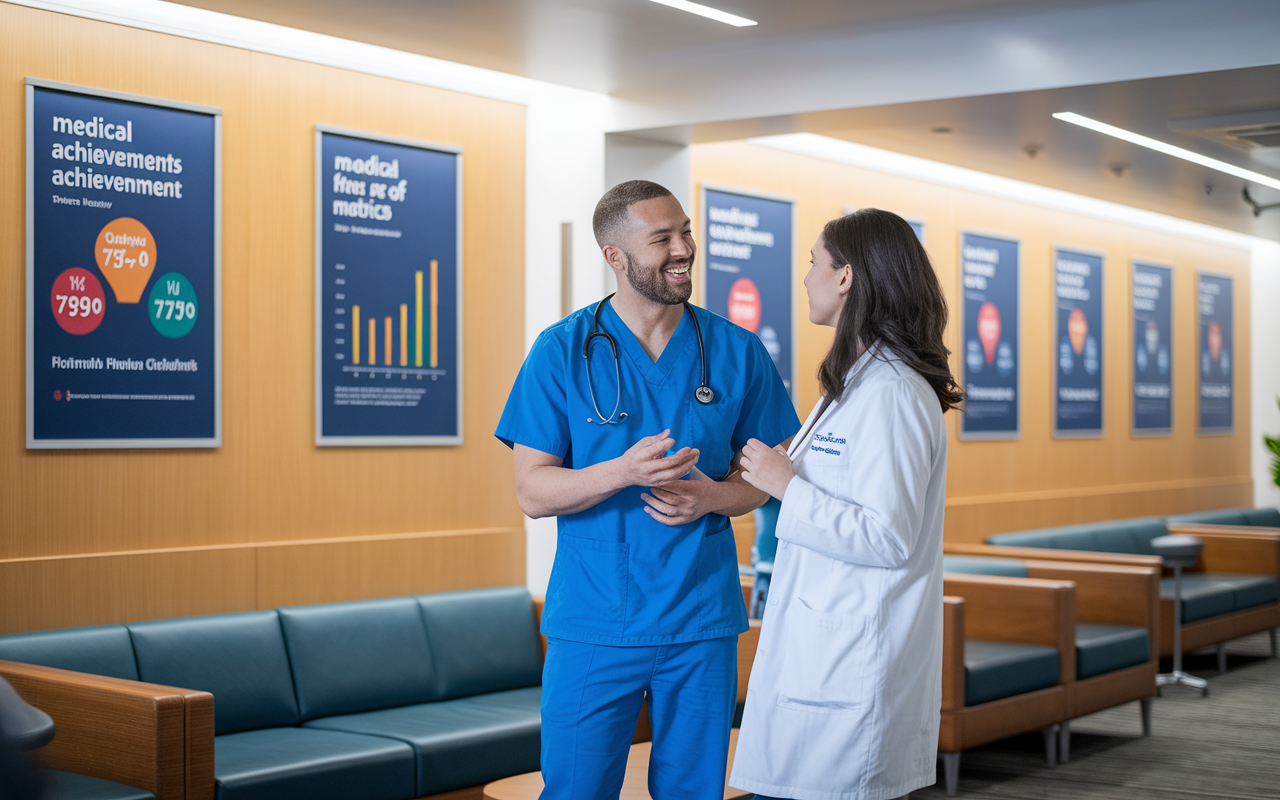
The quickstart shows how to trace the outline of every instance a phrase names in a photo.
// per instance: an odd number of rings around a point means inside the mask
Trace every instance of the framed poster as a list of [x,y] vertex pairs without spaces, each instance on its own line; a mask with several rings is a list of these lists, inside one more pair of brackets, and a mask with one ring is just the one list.
[[960,438],[970,440],[1018,438],[1020,431],[1020,386],[1019,243],[1016,239],[962,231],[960,261],[962,301],[960,305],[963,357],[962,384],[966,394],[961,421]]
[[1173,428],[1172,406],[1173,324],[1173,268],[1135,260],[1132,264],[1131,281],[1132,329],[1132,435],[1142,437],[1171,435]]
[[378,446],[453,445],[462,444],[462,151],[458,148],[317,125],[316,129],[315,368],[316,445],[325,446]]
[[704,306],[709,310],[754,333],[760,338],[779,373],[788,392],[794,397],[796,354],[795,320],[793,310],[795,203],[789,198],[703,183],[702,188]]
[[221,446],[221,109],[28,78],[26,82],[26,443],[28,448],[193,448]]
[[1101,255],[1070,248],[1055,248],[1053,256],[1054,285],[1054,358],[1053,433],[1055,437],[1098,437],[1103,435],[1103,327],[1104,323],[1103,280],[1104,261]]
[[1197,311],[1199,351],[1198,356],[1198,432],[1202,434],[1229,434],[1234,432],[1233,410],[1234,402],[1234,335],[1233,278],[1201,271],[1197,273]]

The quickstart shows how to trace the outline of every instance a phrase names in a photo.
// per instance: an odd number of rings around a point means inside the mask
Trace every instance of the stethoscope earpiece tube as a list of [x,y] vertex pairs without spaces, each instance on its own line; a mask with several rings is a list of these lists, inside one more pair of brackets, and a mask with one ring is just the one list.
[[[587,422],[600,425],[615,424],[627,418],[628,413],[618,411],[621,401],[621,384],[618,348],[616,342],[611,335],[600,327],[600,317],[603,307],[617,293],[613,293],[602,299],[594,310],[591,330],[584,341],[582,353],[584,360],[588,361],[586,371],[590,398],[598,419],[588,417]],[[589,362],[590,346],[598,336],[608,343],[614,361],[617,390],[617,398],[613,412],[606,418],[599,408]],[[693,322],[698,345],[701,370],[701,382],[694,392],[695,399],[703,406],[714,402],[715,394],[708,384],[708,375],[705,348],[699,321],[691,306],[687,302],[682,305]]]

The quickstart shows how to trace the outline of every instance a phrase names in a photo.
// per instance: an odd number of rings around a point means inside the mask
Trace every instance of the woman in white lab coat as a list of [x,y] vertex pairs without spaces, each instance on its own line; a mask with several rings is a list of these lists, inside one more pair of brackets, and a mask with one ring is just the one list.
[[729,785],[769,798],[804,800],[890,800],[935,782],[941,695],[942,625],[942,540],[947,444],[943,414],[963,400],[949,369],[943,338],[947,306],[932,266],[908,223],[888,211],[864,209],[828,223],[812,249],[812,266],[805,280],[812,322],[835,328],[835,339],[818,373],[823,396],[786,453],[754,440],[745,449],[742,464],[746,481],[782,501],[777,527],[779,547]]

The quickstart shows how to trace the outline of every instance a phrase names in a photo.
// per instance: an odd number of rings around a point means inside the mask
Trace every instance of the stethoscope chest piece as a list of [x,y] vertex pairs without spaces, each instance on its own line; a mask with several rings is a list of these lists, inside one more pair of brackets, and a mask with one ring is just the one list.
[[715,398],[715,393],[709,386],[701,385],[694,390],[695,397],[698,402],[704,405],[707,405],[713,402]]

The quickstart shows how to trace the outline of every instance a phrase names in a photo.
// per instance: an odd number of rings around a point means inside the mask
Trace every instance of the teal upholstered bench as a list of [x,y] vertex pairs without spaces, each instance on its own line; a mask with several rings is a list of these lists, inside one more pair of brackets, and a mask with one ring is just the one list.
[[154,795],[150,792],[110,781],[60,770],[45,770],[42,800],[60,800],[64,798],[78,800],[154,800]]
[[[1226,656],[1223,644],[1228,640],[1263,630],[1271,633],[1273,656],[1277,651],[1277,629],[1280,625],[1280,557],[1273,542],[1263,541],[1269,534],[1261,534],[1248,546],[1259,555],[1256,563],[1240,556],[1238,538],[1231,555],[1217,546],[1228,544],[1229,532],[1194,531],[1206,544],[1201,560],[1203,571],[1184,573],[1184,599],[1182,611],[1183,635],[1184,650],[1217,644],[1220,670],[1225,670]],[[987,536],[986,543],[993,546],[1068,550],[1115,554],[1153,555],[1150,540],[1168,533],[1170,525],[1225,525],[1280,529],[1280,510],[1273,508],[1238,508],[1194,513],[1165,518],[1152,517],[1116,520]],[[1161,581],[1160,594],[1167,615],[1172,615],[1173,578]],[[1164,655],[1171,654],[1171,620],[1161,640]],[[1246,572],[1255,566],[1258,572]]]
[[[532,599],[523,586],[339,603],[0,636],[0,659],[209,692],[214,696],[213,780],[216,800],[343,800],[404,800],[466,788],[539,768],[541,653]],[[70,774],[53,776],[51,797],[129,800],[153,795]]]
[[[1151,636],[1148,627],[1077,621],[1075,633],[1077,681],[1145,663],[1151,659]],[[946,555],[943,560],[944,572],[1026,578],[1032,576],[1024,559],[962,555]],[[1017,664],[1013,651],[1006,648],[991,649],[988,642],[971,642],[978,646],[974,651],[975,665],[979,666],[980,682],[989,680],[981,676],[982,662],[991,663],[992,675],[1003,675],[1007,665]],[[1042,688],[1057,681],[1056,650],[1052,681],[1036,688]],[[1031,651],[1026,651],[1023,656],[1029,665],[1035,660]],[[1029,690],[1021,689],[989,698],[996,699]],[[970,663],[970,648],[966,642],[966,671]],[[992,691],[985,688],[978,693],[984,696]]]
[[1055,686],[1059,680],[1059,655],[1056,648],[1045,645],[966,639],[964,656],[965,672],[965,706],[972,706]]

